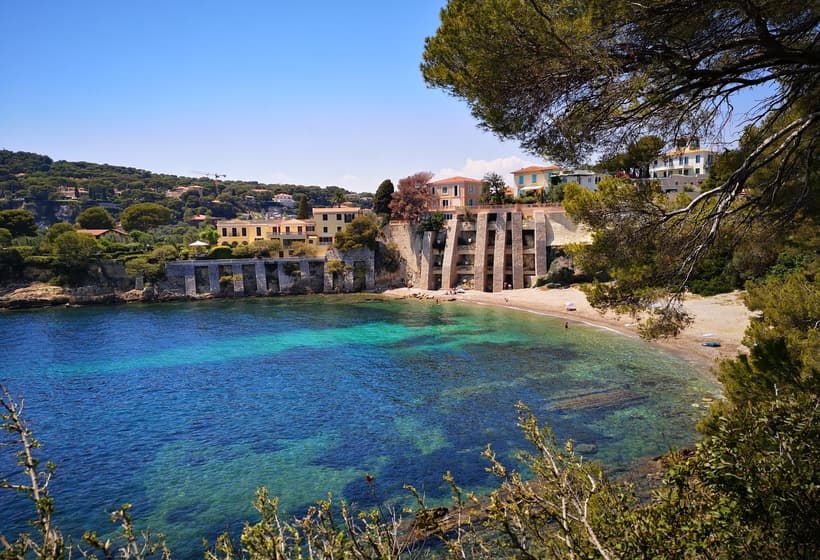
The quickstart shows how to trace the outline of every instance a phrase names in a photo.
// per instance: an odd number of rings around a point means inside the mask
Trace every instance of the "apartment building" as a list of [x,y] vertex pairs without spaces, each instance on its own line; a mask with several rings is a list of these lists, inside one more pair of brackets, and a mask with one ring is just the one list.
[[427,184],[428,191],[430,195],[430,211],[443,213],[446,220],[452,220],[453,216],[463,212],[465,208],[470,208],[480,204],[482,185],[482,180],[458,176],[431,182]]
[[543,189],[549,189],[552,185],[552,177],[557,175],[562,170],[557,166],[552,165],[550,166],[531,166],[516,170],[512,172],[513,178],[512,194],[515,198],[532,194]]
[[717,152],[713,150],[702,148],[697,137],[677,140],[674,148],[662,154],[650,164],[649,172],[650,178],[660,181],[663,190],[667,192],[679,192],[688,188],[699,188],[702,181],[706,179],[714,163],[714,158]]
[[319,240],[313,220],[303,220],[292,218],[273,220],[221,220],[217,222],[217,231],[220,235],[219,243],[224,245],[245,244],[251,244],[255,241],[264,240],[278,240],[282,242],[283,248],[283,256],[290,256],[291,247],[296,242],[319,247]]
[[318,238],[318,242],[320,246],[329,247],[333,245],[336,233],[343,230],[355,217],[364,213],[362,208],[346,206],[341,207],[323,208],[314,208],[312,212]]

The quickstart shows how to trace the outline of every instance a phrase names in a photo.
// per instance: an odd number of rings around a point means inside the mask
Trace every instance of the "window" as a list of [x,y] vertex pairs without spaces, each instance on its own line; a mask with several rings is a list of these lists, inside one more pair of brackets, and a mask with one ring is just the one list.
[[256,229],[256,235],[257,237],[261,237],[262,236],[261,227],[257,226]]
[[537,174],[532,174],[531,177],[531,183],[536,183],[537,181]]
[[453,188],[453,196],[459,196],[459,187],[458,185],[454,185]]
[[684,165],[688,165],[689,161],[689,157],[687,156],[685,156],[684,159]]
[[285,226],[285,233],[290,233],[291,231],[291,230],[290,226]]
[[344,222],[346,223],[351,223],[354,217],[354,214],[350,213],[346,213],[344,216]]
[[307,225],[306,227],[306,231],[309,232],[315,232],[315,226],[313,225]]
[[448,193],[448,187],[443,185],[441,189],[442,195],[447,195]]
[[474,199],[470,198],[472,199],[468,199],[468,206],[474,206]]
[[243,237],[247,236],[247,231],[245,227],[242,227],[241,230],[241,234]]
[[452,220],[453,218],[453,214],[451,213],[445,213],[444,215],[444,219],[447,220]]
[[449,206],[449,202],[446,198],[445,200],[442,200],[442,207],[447,207]]
[[474,186],[472,185],[468,185],[467,188],[467,193],[470,194],[474,194]]
[[695,168],[695,175],[700,175],[701,173],[701,172],[700,168]]
[[223,237],[227,237],[227,227],[223,227],[222,230],[222,235]]
[[323,236],[319,238],[319,244],[322,245],[329,245],[332,243],[333,237]]
[[231,236],[235,237],[236,235],[237,237],[237,231],[236,227],[232,227],[231,230]]
[[524,183],[524,177],[525,176],[521,175],[518,177],[518,181],[519,185],[523,185]]
[[337,230],[336,230],[337,232],[342,230],[342,227],[341,226],[337,226]]
[[701,161],[701,156],[700,154],[696,154],[695,157],[695,163],[700,163]]
[[436,188],[437,187],[433,186],[431,188],[431,194],[434,195],[436,194]]
[[337,213],[336,216],[336,220],[338,221],[342,221],[342,215],[341,213]]
[[324,221],[328,221],[328,214],[322,214],[322,220]]
[[301,234],[302,232],[302,228],[303,230],[302,226],[298,226],[297,229],[297,233]]
[[328,228],[329,227],[325,226],[323,228],[323,233],[328,233]]
[[679,165],[683,165],[683,160],[684,160],[683,156],[679,156],[678,161]]

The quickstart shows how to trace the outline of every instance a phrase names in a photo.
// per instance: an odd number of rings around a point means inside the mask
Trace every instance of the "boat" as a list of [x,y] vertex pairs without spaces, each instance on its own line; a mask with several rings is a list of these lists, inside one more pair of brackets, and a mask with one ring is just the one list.
[[707,341],[702,343],[702,346],[707,347],[720,347],[721,343],[717,341]]

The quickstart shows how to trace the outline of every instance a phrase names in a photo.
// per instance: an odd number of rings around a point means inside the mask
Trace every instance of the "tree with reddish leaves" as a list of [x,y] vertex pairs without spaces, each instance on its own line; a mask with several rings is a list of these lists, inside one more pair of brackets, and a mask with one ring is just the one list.
[[430,194],[427,185],[433,177],[432,172],[418,172],[412,175],[399,180],[397,190],[393,195],[390,203],[391,219],[418,223],[422,216],[429,210]]

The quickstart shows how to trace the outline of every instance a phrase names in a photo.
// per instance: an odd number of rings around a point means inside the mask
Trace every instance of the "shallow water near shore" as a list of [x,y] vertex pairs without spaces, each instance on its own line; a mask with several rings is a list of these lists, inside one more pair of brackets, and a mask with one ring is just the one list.
[[[26,398],[26,417],[44,447],[39,455],[59,464],[53,485],[59,525],[77,539],[86,528],[104,534],[113,528],[106,513],[129,501],[140,526],[167,534],[175,558],[202,558],[202,537],[212,541],[224,529],[238,532],[244,520],[255,519],[252,503],[255,489],[265,484],[288,513],[296,514],[328,492],[364,507],[376,502],[411,503],[401,484],[413,484],[432,501],[447,502],[450,491],[440,478],[449,469],[462,487],[481,492],[494,487],[480,453],[489,443],[508,465],[526,444],[516,427],[515,402],[524,401],[560,440],[571,437],[614,471],[626,470],[637,460],[694,442],[694,423],[702,411],[703,399],[718,394],[718,384],[683,361],[639,341],[578,324],[566,329],[562,320],[497,308],[348,296],[313,296],[98,308],[62,309],[0,313],[0,382]],[[0,492],[0,532],[11,536],[24,529],[31,507],[12,492]],[[0,448],[0,479],[15,471],[11,451]],[[366,473],[376,477],[373,489],[365,481]]]

